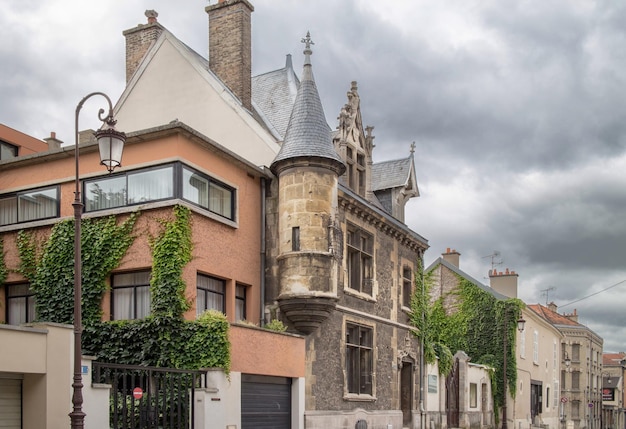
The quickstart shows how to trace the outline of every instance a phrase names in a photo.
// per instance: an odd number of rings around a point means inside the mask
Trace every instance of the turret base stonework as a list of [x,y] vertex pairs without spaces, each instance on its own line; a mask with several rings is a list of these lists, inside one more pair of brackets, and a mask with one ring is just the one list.
[[295,296],[295,297],[278,298],[280,310],[298,331],[307,335],[317,330],[320,326],[331,314],[336,306],[337,298],[326,296]]

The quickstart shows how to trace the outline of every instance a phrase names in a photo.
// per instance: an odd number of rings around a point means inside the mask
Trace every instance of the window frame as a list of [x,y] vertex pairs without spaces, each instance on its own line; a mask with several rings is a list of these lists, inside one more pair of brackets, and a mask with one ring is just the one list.
[[[143,168],[119,172],[104,176],[102,175],[82,181],[82,196],[85,212],[89,213],[162,201],[180,199],[229,221],[236,222],[237,216],[237,201],[238,193],[236,188],[194,168],[181,162],[172,162]],[[171,191],[169,196],[151,198],[146,200],[129,202],[129,181],[134,176],[171,167]],[[99,206],[88,197],[95,192],[90,187],[107,181],[120,180],[125,181],[123,187],[117,193],[123,194],[120,198],[121,202],[106,205],[106,207]],[[196,176],[206,183],[206,198],[193,199],[189,195],[185,195],[186,188],[184,179],[186,172]],[[228,198],[223,210],[218,209],[215,205],[219,198],[212,197],[212,191],[219,196],[219,192],[223,192]]]
[[[110,316],[111,320],[139,320],[143,319],[151,314],[151,305],[152,299],[150,287],[151,275],[151,270],[147,269],[148,270],[138,270],[114,273],[111,274],[111,285]],[[132,318],[126,318],[116,317],[115,294],[115,290],[132,289]],[[119,286],[115,284],[116,277],[131,274],[147,274],[148,274],[147,282],[139,282],[131,284],[126,284]],[[138,289],[147,290],[148,302],[148,309],[146,314],[139,317],[138,304]]]
[[[247,302],[248,290],[249,286],[241,283],[235,283],[235,321],[243,321],[247,320]],[[241,290],[244,293],[240,294]]]
[[[60,189],[58,185],[49,186],[32,188],[17,192],[8,194],[0,195],[0,203],[5,201],[9,202],[10,206],[8,206],[7,210],[15,210],[12,217],[14,220],[5,223],[0,221],[0,226],[5,226],[56,218],[60,217]],[[52,210],[54,214],[47,216],[40,216],[28,219],[24,219],[21,207],[20,200],[22,198],[29,194],[42,193],[51,190],[56,194],[51,199],[53,205]],[[11,204],[10,200],[14,200]],[[0,212],[0,220],[2,216]]]
[[[375,327],[349,320],[348,319],[345,323],[344,343],[345,373],[345,392],[348,399],[357,399],[361,398],[369,400],[375,397],[375,375],[376,371],[375,344]],[[357,330],[358,343],[350,341],[350,333],[353,329]],[[369,344],[363,344],[362,333],[368,334]],[[364,360],[368,374],[364,374],[361,367],[364,363]],[[353,378],[358,376],[358,381]],[[367,369],[369,365],[369,372]]]
[[374,235],[362,228],[348,222],[347,227],[346,243],[347,267],[347,289],[370,297],[374,296],[374,245]]
[[[407,308],[411,308],[411,300],[413,292],[414,281],[413,280],[413,269],[410,267],[405,265],[402,270],[402,306]],[[408,272],[408,277],[406,276]]]
[[[226,280],[215,276],[198,272],[196,278],[196,315],[198,316],[209,310],[214,310],[222,312],[225,316],[227,314],[226,297],[226,292],[227,284]],[[203,278],[209,281],[214,281],[219,283],[222,289],[221,291],[209,289],[209,286],[200,285],[199,278]],[[213,295],[221,296],[221,301],[222,309],[211,307],[209,309],[208,303],[211,302],[207,298]],[[199,304],[199,298],[201,291],[204,296],[204,305],[201,310]]]
[[[4,290],[5,294],[5,320],[8,325],[16,326],[27,323],[30,323],[36,320],[36,296],[34,291],[33,291],[29,282],[20,282],[22,283],[5,284]],[[23,304],[24,308],[25,320],[21,320],[16,323],[12,323],[11,318],[12,313],[11,310],[11,302],[15,300],[21,300],[21,299],[25,300]],[[14,295],[11,294],[10,289],[27,286],[29,290],[25,293],[18,293]],[[33,314],[30,314],[31,307]]]

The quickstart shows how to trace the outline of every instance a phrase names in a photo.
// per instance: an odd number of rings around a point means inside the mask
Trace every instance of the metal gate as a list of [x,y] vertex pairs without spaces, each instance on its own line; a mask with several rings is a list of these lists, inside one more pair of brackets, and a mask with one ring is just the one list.
[[450,373],[446,379],[446,398],[447,420],[447,426],[450,428],[459,428],[459,360],[455,359]]
[[183,429],[193,427],[195,388],[200,386],[203,371],[196,371],[151,367],[122,365],[93,362],[93,382],[112,385],[110,397],[110,428],[115,429]]

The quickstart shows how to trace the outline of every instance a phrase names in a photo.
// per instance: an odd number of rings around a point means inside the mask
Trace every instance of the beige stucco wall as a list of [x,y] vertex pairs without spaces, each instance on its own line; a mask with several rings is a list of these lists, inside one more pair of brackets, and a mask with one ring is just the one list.
[[73,330],[71,326],[55,324],[36,324],[31,327],[17,327],[0,325],[0,342],[4,351],[0,354],[0,372],[23,375],[23,429],[38,429],[67,427],[69,423],[68,414],[71,410],[71,397],[73,342]]
[[127,132],[145,129],[166,124],[175,119],[183,122],[257,165],[265,165],[269,166],[278,151],[279,147],[269,133],[261,127],[230,93],[222,87],[215,78],[203,70],[199,70],[175,48],[172,41],[168,39],[161,45],[149,64],[140,75],[136,75],[121,98],[116,110],[117,128]]
[[[547,424],[551,427],[559,427],[559,395],[555,390],[559,391],[560,369],[560,349],[561,333],[529,309],[524,309],[521,316],[526,320],[524,332],[517,334],[516,346],[517,372],[517,393],[514,400],[509,399],[509,409],[514,412],[507,417],[514,422],[516,429],[528,429],[531,424],[531,380],[542,382],[542,411],[538,417],[538,423]],[[533,339],[535,331],[537,333],[538,345],[538,357],[535,361],[533,355]]]

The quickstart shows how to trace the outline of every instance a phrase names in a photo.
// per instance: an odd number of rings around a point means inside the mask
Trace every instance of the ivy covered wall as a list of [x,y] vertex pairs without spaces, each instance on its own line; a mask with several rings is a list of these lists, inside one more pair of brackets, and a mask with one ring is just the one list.
[[[171,217],[158,220],[160,227],[158,233],[148,238],[152,252],[151,289],[151,315],[145,319],[102,322],[101,301],[107,289],[106,280],[117,267],[136,238],[134,228],[140,213],[134,213],[119,223],[114,216],[99,218],[83,219],[81,226],[83,345],[83,353],[95,356],[101,361],[128,364],[196,369],[217,366],[228,372],[230,368],[230,344],[228,340],[229,323],[221,312],[208,312],[191,321],[185,320],[183,316],[190,306],[185,294],[186,285],[182,278],[183,267],[192,259],[191,213],[187,207],[175,206]],[[73,322],[73,295],[74,221],[69,220],[56,223],[47,237],[27,231],[20,231],[16,240],[20,261],[17,271],[29,281],[35,295],[38,320],[68,324]],[[0,261],[0,285],[6,281],[7,271],[2,251]]]
[[[421,265],[415,280],[416,290],[412,300],[411,323],[418,328],[418,335],[424,342],[424,357],[427,363],[434,363],[438,359],[439,371],[446,376],[452,368],[454,353],[461,350],[471,357],[472,362],[487,365],[494,369],[492,376],[492,389],[495,411],[499,410],[504,402],[503,373],[505,334],[507,339],[507,380],[510,393],[515,396],[517,378],[515,344],[518,319],[524,306],[522,301],[515,298],[503,300],[498,299],[469,280],[451,272],[455,280],[453,287],[442,288],[437,282],[435,269],[447,269],[439,266],[425,274]],[[439,285],[437,292],[432,290]]]

